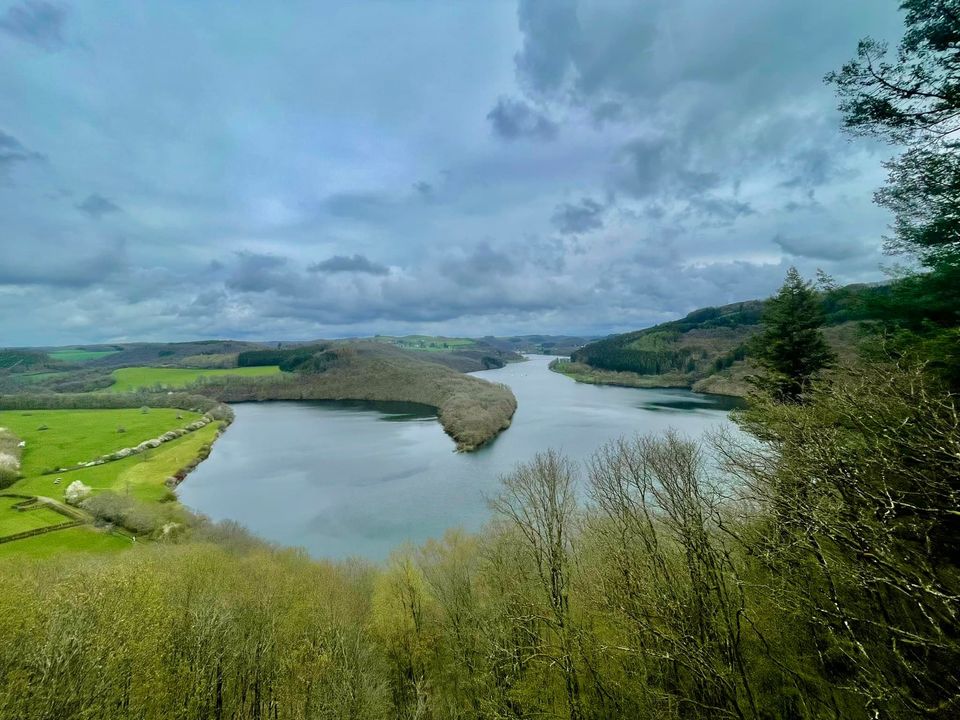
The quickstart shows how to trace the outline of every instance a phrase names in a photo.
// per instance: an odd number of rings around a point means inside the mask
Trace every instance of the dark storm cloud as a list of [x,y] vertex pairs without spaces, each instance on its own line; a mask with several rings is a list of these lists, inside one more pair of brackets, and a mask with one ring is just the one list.
[[579,234],[602,228],[604,224],[603,217],[606,207],[602,204],[588,198],[583,198],[578,204],[564,203],[555,210],[551,221],[558,231],[564,234]]
[[293,295],[299,290],[301,283],[288,258],[271,254],[242,251],[236,253],[234,266],[225,284],[228,289],[246,293],[261,293],[272,291],[282,294]]
[[48,288],[61,288],[80,289],[98,285],[129,269],[125,242],[118,240],[102,244],[91,252],[85,245],[76,243],[71,247],[66,244],[62,247],[50,246],[45,243],[31,244],[31,251],[27,250],[26,243],[18,243],[19,250],[8,253],[0,267],[0,286],[40,286]]
[[845,173],[845,169],[839,164],[838,157],[842,157],[842,151],[838,148],[829,148],[820,146],[801,150],[787,160],[787,166],[790,177],[782,183],[784,187],[795,188],[813,189],[824,185],[840,177]]
[[17,39],[31,44],[47,51],[56,51],[64,46],[63,28],[66,17],[66,10],[63,5],[42,0],[25,0],[8,8],[0,19],[0,30]]
[[95,219],[99,219],[105,215],[113,213],[120,212],[121,208],[109,199],[99,194],[95,193],[88,196],[80,203],[76,205],[77,209]]
[[0,173],[4,173],[7,169],[11,168],[16,164],[33,161],[43,161],[45,158],[42,154],[28,149],[15,137],[0,130]]
[[521,139],[552,140],[557,136],[558,126],[544,114],[536,110],[524,101],[507,98],[500,98],[494,107],[487,115],[495,134],[502,139],[509,141]]
[[577,15],[577,0],[530,0],[519,3],[518,24],[524,36],[523,48],[516,56],[515,60],[519,73],[537,92],[549,92],[558,90],[563,84],[567,76],[570,48],[574,46],[580,33]]
[[863,243],[840,237],[800,237],[777,235],[774,239],[775,243],[791,256],[816,260],[842,261],[870,255],[875,252],[877,248],[871,248]]
[[614,177],[617,188],[637,198],[669,193],[686,198],[702,193],[715,187],[721,182],[721,175],[691,165],[690,159],[685,156],[683,148],[678,146],[667,137],[635,139],[621,147],[620,159],[614,169]]
[[331,257],[326,260],[308,265],[307,271],[315,273],[361,273],[373,275],[387,275],[389,271],[388,267],[373,262],[361,254],[355,254],[351,256],[340,255]]
[[459,281],[475,284],[489,278],[514,276],[517,272],[517,261],[504,251],[493,247],[488,243],[484,242],[479,244],[468,253],[445,260],[441,268],[444,274]]
[[721,198],[710,196],[695,196],[690,199],[690,209],[710,222],[725,224],[730,224],[743,217],[757,213],[751,205],[733,198]]

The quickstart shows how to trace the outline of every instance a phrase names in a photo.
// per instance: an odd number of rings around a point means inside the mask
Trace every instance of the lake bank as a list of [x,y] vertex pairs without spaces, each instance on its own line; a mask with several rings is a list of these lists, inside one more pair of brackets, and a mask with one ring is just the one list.
[[482,447],[508,427],[517,408],[517,401],[510,389],[496,382],[458,372],[444,365],[415,357],[410,353],[382,343],[352,342],[333,346],[323,351],[325,365],[322,371],[286,373],[253,378],[218,376],[196,387],[196,391],[229,403],[271,400],[365,400],[377,402],[406,402],[429,406],[435,409],[442,428],[454,441],[459,451],[470,452]]
[[451,527],[479,528],[489,516],[485,500],[499,490],[499,476],[539,451],[552,447],[583,463],[603,443],[621,435],[664,431],[670,427],[694,438],[713,426],[727,423],[727,411],[737,404],[728,398],[700,396],[685,390],[642,390],[578,384],[546,368],[552,357],[531,356],[530,361],[476,374],[480,378],[508,385],[519,402],[510,429],[474,453],[453,453],[434,412],[420,405],[347,401],[250,403],[234,406],[236,421],[216,444],[210,456],[177,490],[183,504],[216,520],[237,520],[260,536],[283,545],[302,546],[316,556],[360,555],[379,560],[404,541],[419,541],[438,536]]
[[751,388],[744,378],[743,367],[737,367],[718,372],[703,378],[694,377],[688,374],[677,373],[653,375],[645,375],[632,372],[604,370],[585,364],[559,358],[550,364],[550,370],[559,374],[564,375],[580,383],[644,389],[685,389],[702,394],[741,398],[746,397]]

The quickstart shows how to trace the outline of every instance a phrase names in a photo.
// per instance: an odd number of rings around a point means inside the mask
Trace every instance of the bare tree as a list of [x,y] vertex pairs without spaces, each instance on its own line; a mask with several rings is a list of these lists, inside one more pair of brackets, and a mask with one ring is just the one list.
[[528,464],[519,464],[513,473],[501,478],[502,493],[490,503],[493,509],[512,522],[525,542],[525,548],[534,562],[536,574],[549,605],[548,625],[556,633],[558,657],[551,659],[558,663],[563,675],[570,720],[580,720],[583,716],[580,682],[574,658],[574,641],[569,599],[573,527],[577,510],[576,491],[578,472],[575,464],[554,450],[539,454]]

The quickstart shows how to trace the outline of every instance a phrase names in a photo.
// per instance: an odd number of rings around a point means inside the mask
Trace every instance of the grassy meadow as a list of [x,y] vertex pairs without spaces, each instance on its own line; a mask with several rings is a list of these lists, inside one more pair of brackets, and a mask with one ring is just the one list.
[[115,392],[130,392],[145,388],[180,388],[188,386],[198,381],[213,377],[231,376],[250,377],[258,377],[278,374],[280,370],[276,365],[270,366],[207,369],[193,368],[141,367],[129,367],[116,370],[112,373],[115,382],[108,390]]
[[457,338],[440,336],[412,335],[387,339],[403,349],[433,352],[440,352],[463,349],[474,346],[476,342],[469,338]]
[[88,350],[79,348],[52,351],[48,353],[49,357],[55,360],[66,362],[85,362],[116,354],[119,350]]
[[[29,495],[38,495],[62,500],[64,488],[78,479],[96,492],[109,490],[145,501],[159,501],[169,493],[164,481],[190,462],[198,453],[202,445],[213,443],[218,427],[217,423],[211,423],[201,429],[142,453],[118,460],[91,467],[74,470],[60,474],[28,476],[16,483],[9,491]],[[62,478],[60,484],[55,483],[58,477]]]
[[0,544],[0,562],[7,560],[22,560],[27,561],[78,554],[85,555],[111,553],[131,548],[134,544],[128,536],[104,531],[88,526],[79,526]]
[[[44,470],[71,466],[92,460],[101,455],[127,447],[132,447],[146,440],[157,437],[169,430],[185,426],[199,418],[200,414],[169,408],[153,408],[145,413],[137,408],[127,409],[38,410],[21,411],[17,410],[0,411],[0,427],[7,427],[27,443],[22,458],[22,474],[27,477],[41,474]],[[118,428],[124,428],[125,432],[118,432]]]
[[[66,488],[76,480],[89,487],[94,497],[112,498],[140,520],[140,528],[161,522],[160,518],[174,519],[180,511],[176,503],[160,503],[172,499],[165,481],[193,463],[213,442],[221,424],[215,422],[144,452],[100,465],[43,475],[48,468],[72,466],[161,435],[172,429],[181,428],[201,418],[198,413],[170,408],[123,409],[11,410],[0,412],[0,425],[26,441],[22,462],[22,477],[4,491],[9,495],[0,495],[0,538],[66,523],[69,519],[46,505],[24,510],[14,508],[25,499],[11,495],[47,497],[57,503],[64,502]],[[43,558],[66,553],[106,553],[129,547],[133,543],[128,535],[85,525],[44,533],[0,544],[0,559],[16,557]],[[79,517],[104,519],[84,504]]]
[[12,506],[25,501],[21,497],[0,496],[0,537],[6,536],[66,522],[70,519],[45,506],[41,506],[33,509],[21,511]]

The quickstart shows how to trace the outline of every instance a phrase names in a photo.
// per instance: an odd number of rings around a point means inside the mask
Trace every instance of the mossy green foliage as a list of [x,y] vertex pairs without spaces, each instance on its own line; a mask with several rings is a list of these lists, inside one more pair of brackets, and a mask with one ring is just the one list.
[[[71,467],[81,462],[88,462],[100,456],[159,436],[170,429],[182,427],[199,418],[198,414],[171,408],[153,408],[145,413],[139,408],[118,409],[18,410],[0,411],[0,427],[7,427],[27,443],[22,456],[22,474],[26,476],[38,475],[46,470],[54,470],[61,467]],[[117,432],[122,427],[126,432]]]
[[260,377],[274,375],[280,372],[280,368],[275,365],[266,366],[209,369],[191,368],[142,367],[129,367],[116,370],[112,373],[115,383],[108,388],[114,392],[129,392],[142,389],[165,388],[183,388],[210,378],[227,376],[246,377]]
[[42,504],[30,509],[20,510],[13,507],[24,502],[24,498],[0,495],[0,537],[6,536],[68,522],[70,519]]
[[[167,495],[168,491],[164,481],[184,467],[197,456],[203,446],[212,443],[218,430],[218,423],[211,423],[201,429],[142,453],[118,460],[91,467],[75,470],[58,475],[37,475],[26,477],[15,484],[10,490],[22,494],[44,496],[62,500],[64,489],[77,479],[97,491],[110,490],[146,501],[159,501]],[[61,483],[56,483],[57,477],[62,478]]]
[[[118,551],[127,550],[135,546],[130,537],[97,529],[89,526],[81,526],[46,533],[6,543],[0,543],[0,568],[6,563],[16,563],[29,562],[51,558],[73,558],[90,555],[115,555]],[[0,717],[4,716],[0,709]]]
[[67,362],[86,362],[115,354],[120,351],[115,349],[101,350],[92,350],[81,348],[55,350],[48,353],[50,357],[56,360]]

